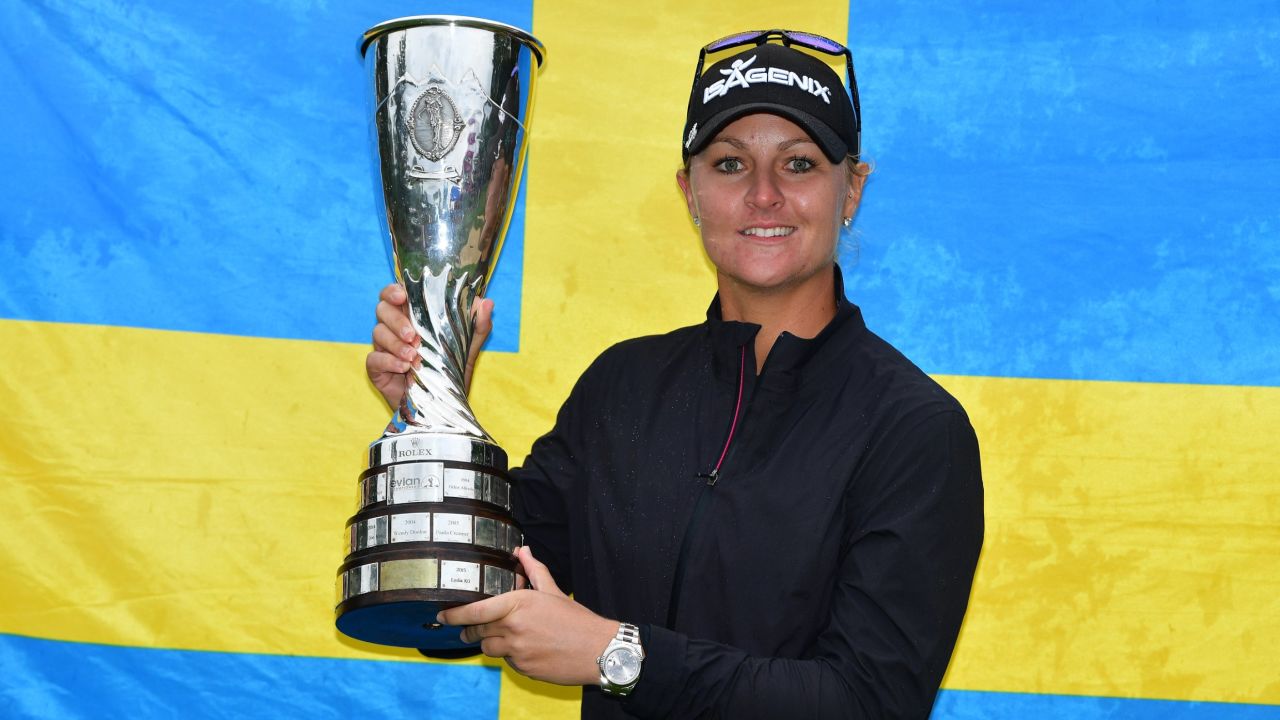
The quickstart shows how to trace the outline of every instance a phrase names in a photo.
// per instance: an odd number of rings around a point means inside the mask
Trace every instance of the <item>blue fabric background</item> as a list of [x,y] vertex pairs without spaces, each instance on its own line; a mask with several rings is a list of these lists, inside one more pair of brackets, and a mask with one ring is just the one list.
[[849,37],[861,79],[865,146],[876,165],[858,221],[858,245],[843,252],[851,297],[872,308],[867,322],[930,373],[1275,386],[1280,383],[1280,144],[1280,4],[1254,0],[1223,3],[1112,2],[1031,3],[976,0],[963,3],[851,3]]
[[[320,11],[304,4],[237,1],[211,4],[133,3],[7,3],[0,7],[0,123],[0,245],[0,317],[349,342],[368,341],[378,290],[393,279],[375,208],[363,71],[358,50],[359,30],[391,17],[422,12],[421,3],[342,4]],[[523,237],[522,195],[489,292],[498,305],[489,350],[518,349]],[[530,0],[512,0],[485,4],[487,17],[525,28],[533,25]],[[432,3],[434,13],[467,14],[473,4],[456,1]]]
[[0,716],[40,718],[312,718],[399,717],[409,708],[421,718],[449,717],[459,720],[491,720],[498,717],[500,672],[494,668],[460,665],[444,666],[414,662],[386,662],[118,647],[0,635],[0,675],[7,679],[0,686]]

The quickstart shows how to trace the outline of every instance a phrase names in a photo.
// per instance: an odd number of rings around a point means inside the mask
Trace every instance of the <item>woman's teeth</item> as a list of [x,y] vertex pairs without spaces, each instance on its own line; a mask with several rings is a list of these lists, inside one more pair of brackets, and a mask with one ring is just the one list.
[[742,231],[743,234],[748,235],[762,237],[768,237],[787,236],[794,232],[796,228],[789,226],[783,227],[775,227],[767,228],[751,227]]

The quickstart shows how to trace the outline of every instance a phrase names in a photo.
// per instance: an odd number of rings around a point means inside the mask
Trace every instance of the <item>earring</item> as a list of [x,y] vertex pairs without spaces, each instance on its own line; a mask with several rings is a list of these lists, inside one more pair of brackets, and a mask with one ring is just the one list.
[[852,218],[850,217],[846,217],[842,219],[842,223],[845,228],[849,228],[851,226]]
[[700,218],[696,216],[692,218],[692,221],[695,226],[696,227],[700,227]]

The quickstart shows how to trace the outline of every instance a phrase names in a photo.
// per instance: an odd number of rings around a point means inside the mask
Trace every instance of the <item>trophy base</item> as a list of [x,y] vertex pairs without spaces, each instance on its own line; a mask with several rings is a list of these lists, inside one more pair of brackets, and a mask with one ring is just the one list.
[[341,600],[335,608],[337,630],[354,639],[375,644],[431,650],[452,650],[477,647],[460,642],[459,627],[438,625],[435,615],[443,610],[481,600],[529,585],[515,557],[488,552],[479,552],[421,544],[414,548],[390,552],[357,553],[343,565],[339,573]]
[[[440,611],[485,598],[485,594],[462,591],[388,591],[357,597],[339,606],[336,624],[338,630],[347,636],[374,644],[423,649],[438,658],[437,652],[459,651],[460,658],[478,651],[478,644],[463,643],[459,636],[462,628],[455,626],[444,626],[436,623],[436,616]],[[429,598],[433,595],[466,595],[464,599]],[[413,599],[394,600],[376,596],[418,596]]]
[[416,648],[433,657],[474,654],[478,646],[463,643],[458,636],[461,628],[437,625],[435,617],[442,610],[525,587],[528,583],[513,552],[524,540],[511,514],[511,490],[504,452],[488,440],[428,433],[408,433],[381,439],[370,446],[370,466],[358,479],[357,513],[348,520],[345,536],[347,555],[336,576],[336,629],[354,639],[375,644]]

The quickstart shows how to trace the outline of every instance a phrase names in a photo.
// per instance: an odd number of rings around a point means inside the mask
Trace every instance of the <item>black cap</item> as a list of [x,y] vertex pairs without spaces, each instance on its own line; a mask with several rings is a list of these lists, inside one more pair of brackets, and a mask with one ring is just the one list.
[[806,53],[778,44],[761,44],[715,63],[698,78],[690,96],[684,132],[683,157],[685,161],[705,148],[725,126],[743,116],[755,113],[770,113],[789,119],[804,129],[832,162],[837,163],[858,149],[857,125],[851,101],[838,74],[822,61]]

